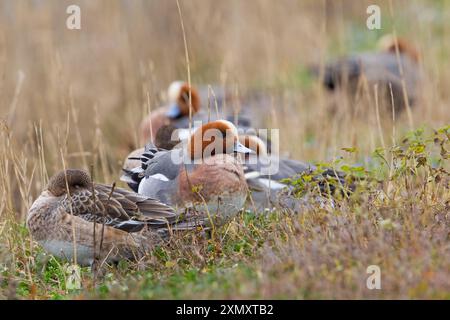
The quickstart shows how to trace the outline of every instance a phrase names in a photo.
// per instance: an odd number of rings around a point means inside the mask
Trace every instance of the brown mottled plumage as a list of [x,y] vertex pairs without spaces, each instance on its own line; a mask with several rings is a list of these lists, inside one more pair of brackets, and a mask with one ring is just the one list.
[[[154,199],[118,188],[102,184],[93,184],[88,173],[82,170],[74,169],[68,169],[57,174],[51,178],[47,187],[35,201],[29,211],[27,219],[27,225],[34,239],[41,243],[46,250],[57,256],[73,258],[74,246],[74,240],[76,243],[77,259],[80,264],[89,264],[94,258],[94,250],[99,258],[117,259],[121,257],[129,258],[143,253],[146,249],[151,248],[157,239],[161,240],[159,233],[175,222],[178,217],[170,207]],[[103,240],[100,239],[103,231]]]

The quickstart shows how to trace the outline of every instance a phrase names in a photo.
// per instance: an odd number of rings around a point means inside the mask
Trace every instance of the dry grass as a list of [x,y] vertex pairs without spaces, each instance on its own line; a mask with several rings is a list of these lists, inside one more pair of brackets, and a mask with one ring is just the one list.
[[[343,155],[370,168],[370,178],[384,171],[382,186],[368,186],[352,200],[342,200],[334,211],[315,209],[298,216],[276,213],[260,217],[246,212],[218,233],[218,239],[178,239],[170,249],[160,248],[142,265],[120,264],[105,271],[105,276],[95,284],[89,271],[82,269],[82,292],[67,289],[63,262],[47,257],[26,233],[24,222],[28,209],[51,175],[63,167],[95,168],[95,180],[111,183],[118,179],[122,161],[132,145],[138,145],[137,124],[148,108],[147,92],[152,110],[162,102],[167,84],[175,79],[187,79],[186,57],[176,1],[79,1],[82,11],[82,31],[72,31],[65,28],[65,9],[72,1],[1,1],[0,7],[0,297],[45,298],[70,296],[117,298],[449,298],[450,284],[448,180],[427,182],[431,170],[404,177],[373,161],[373,151],[384,142],[387,146],[397,145],[410,128],[406,114],[396,115],[397,121],[393,127],[390,111],[377,107],[373,95],[366,95],[356,106],[359,114],[354,115],[345,97],[328,95],[306,72],[309,65],[349,52],[373,49],[379,36],[392,30],[413,41],[423,55],[422,66],[428,80],[422,87],[424,100],[413,108],[413,128],[439,128],[449,124],[450,87],[450,7],[447,1],[417,1],[393,0],[393,16],[389,13],[388,1],[376,1],[382,8],[382,31],[370,31],[365,27],[366,7],[374,1],[210,1],[206,0],[180,1],[186,33],[192,84],[220,84],[244,97],[246,92],[262,89],[266,94],[263,107],[250,101],[250,107],[262,109],[260,122],[274,128],[282,128],[280,150],[294,158],[313,161],[331,161]],[[383,273],[383,290],[368,291],[365,286],[365,268],[371,264],[379,264]],[[431,147],[424,154],[431,164],[437,157]],[[355,147],[357,151],[348,155],[343,147]],[[388,195],[384,198],[372,193],[381,189]],[[337,110],[330,115],[330,106],[337,103]],[[448,159],[441,165],[448,168]]]

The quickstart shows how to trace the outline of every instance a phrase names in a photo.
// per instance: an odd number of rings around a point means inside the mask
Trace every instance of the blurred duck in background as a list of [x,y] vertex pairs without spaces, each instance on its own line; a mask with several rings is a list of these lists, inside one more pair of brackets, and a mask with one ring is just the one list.
[[192,115],[195,115],[200,109],[200,98],[197,89],[190,87],[187,83],[180,81],[175,81],[169,86],[167,95],[169,104],[151,112],[141,123],[141,139],[146,142],[155,137],[159,129],[164,125],[170,124],[177,128],[189,128],[190,103],[192,106]]
[[[141,123],[141,141],[145,143],[149,141],[155,142],[155,138],[158,131],[163,125],[170,125],[178,129],[185,129],[189,128],[190,115],[189,106],[192,102],[192,120],[193,130],[197,129],[196,123],[200,122],[200,125],[223,118],[235,124],[237,128],[246,130],[252,126],[250,115],[246,114],[244,108],[238,112],[231,106],[225,110],[226,101],[231,99],[230,95],[222,88],[218,87],[202,86],[198,89],[182,81],[174,81],[170,85],[167,91],[168,105],[151,112]],[[191,133],[186,133],[180,138],[187,139]],[[266,142],[270,148],[270,141],[263,137]],[[207,106],[203,105],[206,100]]]
[[[406,102],[410,106],[416,104],[420,97],[420,87],[421,75],[419,63],[420,59],[419,53],[410,43],[403,39],[397,38],[391,35],[384,35],[378,42],[379,51],[363,53],[342,57],[325,65],[323,72],[323,83],[326,88],[331,91],[338,89],[346,88],[350,96],[355,96],[362,90],[368,90],[370,96],[374,96],[374,85],[378,84],[378,96],[382,104],[392,110],[392,102],[394,103],[395,111],[398,112],[405,110]],[[314,73],[318,76],[322,75],[320,68],[314,68]]]

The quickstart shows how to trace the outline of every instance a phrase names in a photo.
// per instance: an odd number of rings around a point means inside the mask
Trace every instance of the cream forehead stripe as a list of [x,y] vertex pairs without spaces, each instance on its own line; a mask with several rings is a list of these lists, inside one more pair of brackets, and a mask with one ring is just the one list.
[[394,45],[395,45],[396,38],[391,34],[387,34],[383,36],[378,40],[377,45],[380,50],[386,50],[390,47]]
[[183,81],[175,81],[171,83],[168,89],[168,98],[170,102],[175,102],[177,101],[182,87],[184,83]]

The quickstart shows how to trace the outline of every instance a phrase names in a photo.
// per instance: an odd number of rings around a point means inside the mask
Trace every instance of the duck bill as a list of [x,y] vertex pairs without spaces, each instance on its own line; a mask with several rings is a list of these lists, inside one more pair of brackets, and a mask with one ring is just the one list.
[[249,154],[255,153],[254,152],[254,151],[246,147],[242,144],[240,142],[236,142],[234,146],[234,151],[238,153]]
[[173,119],[177,118],[181,116],[181,111],[178,105],[176,104],[172,104],[169,109],[166,113],[166,116],[172,119]]

